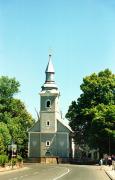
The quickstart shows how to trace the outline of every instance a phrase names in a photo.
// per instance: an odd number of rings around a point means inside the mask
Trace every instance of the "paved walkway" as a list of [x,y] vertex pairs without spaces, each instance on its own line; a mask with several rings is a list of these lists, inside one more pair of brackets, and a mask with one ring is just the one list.
[[115,180],[115,170],[112,170],[112,166],[104,166],[104,169],[108,176],[113,180]]
[[10,166],[5,166],[7,167],[2,168],[4,167],[0,167],[0,174],[4,172],[5,173],[9,172],[8,173],[10,172],[15,171],[17,170],[17,171],[29,168],[25,166],[20,167],[14,166],[13,168]]
[[[12,170],[12,167],[10,166],[6,166],[8,167],[0,167],[0,172],[3,172]],[[14,169],[16,169],[15,166]]]

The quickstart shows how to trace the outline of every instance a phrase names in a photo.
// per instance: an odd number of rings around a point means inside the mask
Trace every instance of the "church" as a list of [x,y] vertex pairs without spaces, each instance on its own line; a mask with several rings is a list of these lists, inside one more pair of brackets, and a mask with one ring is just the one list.
[[49,59],[48,64],[46,68],[45,75],[46,77],[45,82],[41,88],[40,97],[40,114],[38,120],[34,125],[28,132],[29,136],[28,143],[28,157],[34,159],[34,158],[38,159],[38,162],[46,162],[48,158],[49,160],[53,162],[56,158],[61,159],[61,161],[67,161],[72,155],[72,132],[70,128],[65,125],[62,118],[60,109],[59,105],[59,101],[60,93],[56,84],[54,78],[55,73],[51,58],[51,55],[49,55]]

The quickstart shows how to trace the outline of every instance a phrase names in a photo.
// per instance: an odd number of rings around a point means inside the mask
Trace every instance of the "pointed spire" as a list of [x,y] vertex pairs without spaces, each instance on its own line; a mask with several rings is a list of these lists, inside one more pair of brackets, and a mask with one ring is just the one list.
[[48,73],[55,73],[53,65],[51,59],[51,54],[49,54],[49,61],[45,72]]
[[53,81],[54,83],[54,73],[55,73],[53,65],[51,59],[51,54],[49,54],[49,61],[45,72],[46,74],[46,82],[52,83]]
[[46,73],[46,77],[44,85],[42,86],[42,90],[49,90],[58,89],[57,85],[55,84],[54,75],[55,73],[53,65],[51,59],[51,54],[49,54],[49,59],[48,64],[46,68],[45,75]]

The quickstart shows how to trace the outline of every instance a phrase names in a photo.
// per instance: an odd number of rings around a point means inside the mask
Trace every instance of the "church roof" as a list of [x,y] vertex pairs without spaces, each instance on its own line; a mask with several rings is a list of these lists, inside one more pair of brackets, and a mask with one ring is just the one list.
[[45,72],[48,73],[55,73],[53,65],[51,59],[51,53],[49,56],[49,61]]
[[72,133],[73,132],[70,126],[63,122],[61,118],[61,120],[58,119],[58,122],[64,126],[62,127],[66,127],[64,128],[68,129],[68,131]]

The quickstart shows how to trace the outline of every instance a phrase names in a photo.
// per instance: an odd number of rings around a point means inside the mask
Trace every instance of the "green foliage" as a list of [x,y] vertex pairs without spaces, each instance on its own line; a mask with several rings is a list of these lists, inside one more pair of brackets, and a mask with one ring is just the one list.
[[12,167],[16,165],[17,163],[17,158],[11,158],[11,161],[10,159]]
[[1,133],[0,135],[0,154],[4,154],[4,150],[5,148],[3,140],[3,137]]
[[77,102],[73,101],[69,108],[68,112],[65,117],[69,120],[69,123],[74,132],[75,138],[77,143],[81,145],[86,144],[93,148],[97,148],[98,147],[102,153],[108,153],[109,149],[109,144],[110,142],[111,150],[111,154],[115,147],[115,74],[111,74],[113,73],[107,69],[105,70],[98,73],[99,74],[93,73],[92,75],[88,76],[83,79],[83,82],[80,87],[81,87],[82,93],[78,99]]
[[27,133],[27,129],[31,127],[33,125],[34,121],[31,116],[27,111],[24,104],[19,99],[15,99],[13,96],[17,93],[19,92],[19,86],[20,86],[19,82],[14,79],[16,78],[9,78],[6,76],[2,76],[0,79],[0,143],[0,153],[1,153],[8,150],[7,149],[8,144],[10,144],[12,140],[20,147],[20,151],[24,151],[25,146],[27,146],[27,138],[28,140]]
[[17,165],[18,162],[19,164],[19,165],[23,162],[23,158],[19,155],[15,158],[10,158],[12,159],[8,160],[8,156],[6,155],[0,155],[0,166],[4,167],[6,164],[6,163],[10,163],[10,164],[12,167],[13,169],[13,166]]
[[9,132],[9,130],[6,124],[2,122],[0,122],[0,154],[3,154],[5,149],[7,149],[8,145],[9,143],[10,145],[11,140],[11,136]]
[[11,79],[6,76],[2,76],[0,79],[0,95],[1,99],[4,99],[14,97],[12,96],[20,90],[18,89],[20,85],[18,81],[15,80],[15,78],[11,78]]
[[20,162],[24,161],[23,160],[23,159],[19,154],[17,157],[17,161]]
[[8,164],[8,156],[4,155],[0,155],[0,166],[4,167],[7,162]]

